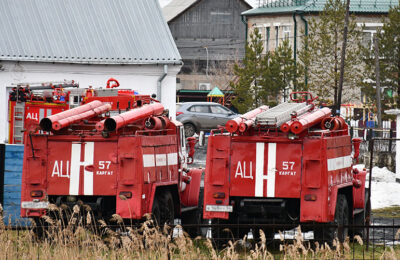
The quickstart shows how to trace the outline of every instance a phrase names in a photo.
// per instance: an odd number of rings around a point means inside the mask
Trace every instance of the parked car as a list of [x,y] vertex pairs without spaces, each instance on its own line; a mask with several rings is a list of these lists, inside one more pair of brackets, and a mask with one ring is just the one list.
[[198,133],[203,130],[206,131],[213,129],[216,129],[218,125],[225,125],[227,121],[240,115],[225,107],[220,104],[212,102],[186,102],[184,103],[177,103],[177,108],[176,119],[184,124],[185,134],[187,137],[192,136],[196,133]]

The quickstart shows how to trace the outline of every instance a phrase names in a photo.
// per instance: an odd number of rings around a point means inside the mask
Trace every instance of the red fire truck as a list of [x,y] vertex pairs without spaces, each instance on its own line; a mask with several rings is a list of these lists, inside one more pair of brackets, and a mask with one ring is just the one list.
[[146,102],[150,102],[151,97],[147,95],[139,95],[132,90],[114,89],[119,87],[119,82],[115,78],[110,78],[107,82],[105,88],[93,89],[91,86],[87,88],[79,88],[79,84],[74,81],[34,83],[19,83],[12,87],[9,96],[9,144],[24,144],[24,131],[33,128],[38,125],[41,119],[78,106],[94,100],[98,100],[110,103],[114,111],[133,107],[137,103]]
[[159,103],[148,96],[133,95],[127,90],[115,91],[112,87],[94,92],[89,96],[85,96],[82,101],[83,105],[43,118],[40,122],[40,133],[35,129],[26,132],[21,201],[21,216],[39,221],[41,216],[48,214],[47,206],[51,203],[59,206],[63,204],[70,206],[85,204],[90,206],[95,216],[107,220],[115,213],[125,219],[140,220],[148,213],[152,213],[158,223],[172,222],[175,217],[179,217],[182,212],[196,209],[198,205],[200,182],[202,171],[198,169],[187,169],[187,162],[192,161],[186,154],[186,147],[183,124],[168,118],[168,111]]
[[[318,108],[314,106],[312,94],[306,92],[299,92],[291,94],[291,101],[269,109],[263,106],[227,123],[225,129],[229,132],[215,131],[209,136],[204,187],[204,202],[203,215],[204,219],[226,223],[272,224],[280,223],[284,224],[321,223],[345,225],[353,224],[364,225],[365,215],[365,179],[366,171],[360,171],[352,168],[353,162],[358,156],[359,140],[353,140],[355,151],[352,157],[352,141],[348,132],[348,126],[341,117],[332,117],[330,108]],[[339,233],[337,228],[326,228],[322,225],[317,225],[321,227],[313,231],[316,240],[332,240]],[[349,232],[345,227],[339,238],[343,239]],[[266,235],[273,235],[271,230],[266,229]]]
[[73,81],[66,81],[62,82],[32,83],[21,83],[13,86],[9,95],[9,144],[23,144],[24,129],[29,129],[32,125],[39,124],[39,121],[43,118],[69,109],[69,96],[70,92],[67,89],[80,87],[79,85]]

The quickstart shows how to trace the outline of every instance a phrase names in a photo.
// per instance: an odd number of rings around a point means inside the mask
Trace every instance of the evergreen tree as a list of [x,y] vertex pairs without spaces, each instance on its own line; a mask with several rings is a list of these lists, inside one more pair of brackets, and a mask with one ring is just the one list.
[[285,90],[289,91],[289,88],[293,85],[296,78],[297,71],[295,62],[293,58],[293,52],[291,48],[288,40],[284,40],[278,47],[271,58],[271,66],[277,68],[271,72],[274,77],[273,80],[276,86],[274,89],[276,91],[275,94],[281,93],[286,96]]
[[[376,35],[378,43],[379,49],[380,82],[382,94],[381,96],[382,100],[382,111],[393,107],[397,102],[397,107],[400,107],[400,27],[400,6],[390,8],[387,18],[383,20],[383,27],[378,30]],[[374,47],[372,43],[361,47],[363,47],[363,56],[365,57],[366,67],[364,76],[366,80],[363,83],[363,93],[366,95],[368,103],[374,104],[376,99],[376,91],[375,87],[376,78],[375,74],[376,70]],[[389,117],[383,113],[382,113],[383,118]]]
[[267,52],[263,55],[263,44],[261,36],[257,28],[250,35],[250,42],[245,46],[246,54],[241,64],[234,65],[234,72],[238,79],[237,83],[231,82],[231,87],[237,96],[232,102],[240,113],[244,113],[263,104],[274,105],[278,103],[279,96],[283,95],[285,88],[291,87],[296,74],[296,69],[292,51],[288,41],[283,41],[274,52]]
[[[320,14],[318,18],[311,19],[309,23],[309,34],[303,38],[303,46],[299,53],[299,57],[301,69],[305,75],[299,80],[303,78],[302,89],[311,91],[329,103],[337,105],[340,73],[341,53],[343,38],[343,32],[345,16],[345,5],[343,1],[339,0],[327,0],[324,10]],[[355,90],[358,87],[363,75],[363,60],[359,46],[362,40],[362,35],[361,28],[357,27],[354,17],[351,17],[348,28],[348,39],[346,51],[345,69],[342,102],[343,103],[350,101],[355,97],[359,97],[359,92]]]
[[230,85],[237,97],[232,102],[239,112],[243,113],[251,109],[261,105],[260,95],[261,95],[258,81],[261,77],[263,69],[262,62],[263,58],[262,54],[263,50],[263,46],[260,33],[257,28],[250,35],[250,41],[246,43],[245,50],[245,56],[241,64],[237,63],[234,67],[234,72],[238,79],[237,83],[231,82]]
[[381,82],[385,82],[388,86],[392,93],[397,92],[397,97],[396,99],[398,108],[400,105],[400,0],[399,2],[399,6],[393,7],[389,10],[388,19],[387,23],[384,23],[383,27],[380,33],[378,33],[378,40],[380,47],[379,49],[380,55],[378,56],[383,57],[381,64]]

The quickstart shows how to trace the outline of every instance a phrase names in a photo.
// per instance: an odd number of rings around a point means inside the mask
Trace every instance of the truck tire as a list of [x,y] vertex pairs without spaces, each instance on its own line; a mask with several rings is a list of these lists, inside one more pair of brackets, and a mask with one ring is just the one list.
[[34,224],[34,226],[32,230],[38,240],[42,240],[46,238],[48,228],[48,224],[42,219],[38,217],[34,217],[36,218],[33,218]]
[[[182,213],[182,224],[185,225],[195,225],[202,224],[203,222],[203,211],[204,189],[200,188],[199,194],[198,207],[196,210],[194,210],[187,212]],[[194,238],[198,236],[201,236],[203,232],[202,232],[200,227],[190,227],[186,228],[184,227],[185,231],[189,234],[190,237]]]
[[[334,239],[337,238],[340,242],[344,242],[349,233],[348,227],[345,227],[342,229],[335,227],[322,228],[315,229],[314,234],[314,239],[322,243],[326,242],[331,245]],[[344,194],[338,194],[335,211],[334,221],[328,224],[330,225],[349,226],[349,209],[346,197]]]
[[152,218],[154,222],[154,225],[157,226],[160,224],[160,211],[159,200],[158,196],[155,196],[154,199],[152,209]]
[[185,123],[184,125],[185,137],[189,137],[193,136],[196,132],[196,127],[191,123]]
[[174,223],[174,203],[172,195],[170,191],[163,191],[160,197],[160,205],[159,203],[160,211],[160,225],[163,226],[164,224],[171,225]]

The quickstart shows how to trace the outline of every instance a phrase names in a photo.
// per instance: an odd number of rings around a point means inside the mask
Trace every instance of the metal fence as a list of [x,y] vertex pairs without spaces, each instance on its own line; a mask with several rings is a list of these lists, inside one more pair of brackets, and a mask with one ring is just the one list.
[[[359,138],[363,141],[360,146],[360,150],[361,154],[366,152],[370,152],[371,147],[370,146],[370,140],[373,138],[377,138],[392,139],[396,137],[396,131],[393,122],[389,121],[384,121],[381,128],[374,127],[374,128],[369,127],[365,127],[362,121],[350,121],[350,134],[352,138]],[[396,143],[392,140],[386,140],[375,143],[374,148],[375,151],[394,153],[395,151]]]
[[[228,240],[241,245],[241,249],[236,249],[239,253],[243,250],[254,250],[257,244],[259,249],[263,241],[259,234],[262,229],[266,238],[265,244],[267,249],[277,260],[284,254],[282,248],[293,245],[300,250],[302,246],[316,251],[317,245],[324,245],[325,249],[329,246],[332,251],[338,250],[341,255],[341,259],[382,259],[383,254],[394,249],[400,256],[400,218],[374,218],[369,225],[361,226],[352,225],[342,226],[313,223],[299,225],[297,224],[229,224],[219,223],[209,224],[175,225],[171,226],[169,235],[174,238],[187,234],[191,234],[191,238],[199,242],[209,239],[213,244],[215,249],[218,251],[226,250],[229,245]],[[355,238],[351,235],[339,246],[328,239],[317,241],[314,238],[314,231],[322,228],[326,230],[333,228],[337,228],[342,233],[344,229],[348,229],[349,234],[353,234],[362,230],[360,235]],[[142,224],[128,225],[108,225],[107,228],[111,228],[119,232],[120,236],[127,236],[129,232],[129,228],[140,228]],[[13,229],[17,236],[22,235],[29,227],[8,227],[8,229]],[[245,230],[246,239],[238,234]],[[368,232],[370,237],[365,237]],[[160,235],[165,234],[160,231]]]

